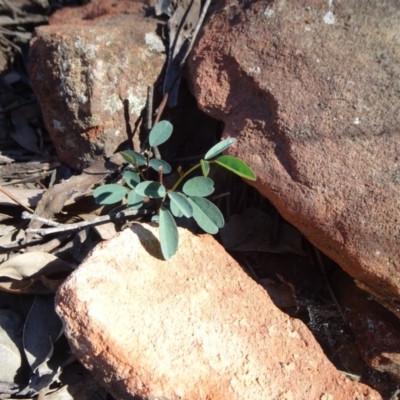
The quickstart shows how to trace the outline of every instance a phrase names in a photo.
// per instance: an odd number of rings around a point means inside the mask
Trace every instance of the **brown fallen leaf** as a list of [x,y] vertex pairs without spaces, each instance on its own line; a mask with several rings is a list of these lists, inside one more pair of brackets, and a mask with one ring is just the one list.
[[[37,206],[35,214],[46,219],[51,219],[55,213],[57,213],[61,211],[68,200],[75,196],[83,195],[87,191],[95,184],[101,181],[111,173],[115,171],[122,163],[122,157],[116,155],[109,161],[99,160],[80,174],[81,175],[74,176],[54,186],[46,191]],[[29,229],[38,229],[44,224],[41,222],[36,220],[32,220],[29,225]],[[32,238],[33,234],[27,232],[26,241],[29,242]]]
[[26,149],[37,154],[40,154],[42,150],[40,147],[39,140],[38,136],[34,129],[30,126],[27,119],[23,113],[19,110],[15,110],[11,112],[11,118],[14,128],[14,129],[11,133],[11,137],[21,146]]
[[[25,208],[36,207],[42,196],[45,191],[44,189],[26,189],[6,188],[7,192],[12,196],[6,195],[2,190],[0,185],[0,205],[20,205]],[[32,210],[29,211],[33,212]]]
[[43,252],[31,252],[18,255],[0,264],[0,290],[11,292],[29,294],[43,294],[54,293],[58,287],[73,270],[71,266],[53,255]]

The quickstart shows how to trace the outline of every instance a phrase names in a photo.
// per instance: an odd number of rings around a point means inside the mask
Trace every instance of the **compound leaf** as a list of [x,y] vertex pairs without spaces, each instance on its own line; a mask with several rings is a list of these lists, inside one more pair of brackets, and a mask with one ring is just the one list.
[[232,145],[232,144],[236,142],[236,138],[228,138],[213,146],[206,154],[204,158],[206,160],[208,160],[214,157],[222,152]]
[[152,147],[160,145],[168,140],[172,133],[173,127],[171,123],[169,121],[163,120],[156,124],[151,130],[149,137],[149,143]]
[[136,185],[140,183],[140,174],[132,170],[126,170],[123,175],[125,181],[128,186],[132,189],[133,189],[137,186]]
[[189,196],[204,197],[209,195],[214,192],[214,181],[207,177],[202,176],[198,177],[195,177],[187,181],[184,185],[182,189],[185,194]]
[[138,184],[135,188],[135,192],[140,195],[142,196],[146,196],[150,198],[163,198],[166,194],[166,190],[164,186],[157,182],[153,181],[146,181]]
[[127,150],[123,152],[121,152],[122,157],[129,163],[136,166],[141,166],[146,165],[146,161],[145,157],[141,154],[133,150]]
[[106,184],[95,189],[93,193],[96,203],[103,205],[113,204],[118,202],[122,200],[125,196],[127,191],[126,188],[121,185],[117,184]]
[[161,207],[160,212],[159,227],[160,225],[160,240],[161,248],[164,258],[167,260],[173,256],[177,251],[179,239],[179,235],[177,227],[175,221],[173,217],[169,211],[163,207]]
[[204,198],[200,197],[189,197],[188,200],[192,206],[193,210],[193,217],[199,226],[206,232],[212,234],[216,234],[220,228],[224,227],[224,219],[222,214],[218,208],[212,203],[208,200]]
[[149,162],[149,166],[154,169],[154,170],[159,171],[159,168],[162,167],[162,173],[164,174],[168,174],[170,173],[172,169],[171,167],[166,161],[157,159],[156,158],[152,158]]
[[135,210],[141,208],[143,204],[143,197],[137,193],[136,194],[135,190],[132,190],[128,195],[127,200],[127,204],[130,208]]
[[246,163],[239,159],[239,158],[227,155],[223,155],[214,160],[219,165],[227,169],[241,177],[250,180],[255,181],[256,179],[255,173],[252,170]]
[[192,207],[187,199],[183,194],[175,192],[169,192],[168,195],[171,201],[171,212],[177,217],[179,217],[183,215],[188,218],[191,217],[193,212]]

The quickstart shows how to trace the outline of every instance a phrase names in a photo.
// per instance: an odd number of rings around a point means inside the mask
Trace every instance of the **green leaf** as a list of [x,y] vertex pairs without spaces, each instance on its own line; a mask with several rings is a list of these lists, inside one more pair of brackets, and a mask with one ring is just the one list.
[[198,177],[195,177],[187,181],[184,185],[182,189],[185,194],[189,196],[205,197],[209,195],[214,192],[214,181],[207,177],[202,176]]
[[166,194],[166,190],[164,186],[157,182],[153,181],[146,181],[138,184],[135,188],[135,192],[140,195],[142,196],[146,196],[150,198],[163,198]]
[[133,150],[127,150],[123,152],[121,152],[122,157],[129,163],[136,166],[142,166],[147,164],[145,157],[141,154]]
[[172,124],[168,121],[164,120],[165,121],[161,121],[154,126],[151,130],[149,137],[149,143],[152,147],[161,145],[163,143],[168,140],[172,133],[173,128]]
[[122,200],[125,196],[127,191],[125,187],[121,185],[117,184],[106,184],[95,189],[93,193],[93,197],[95,198],[96,203],[103,205],[113,204],[118,202]]
[[254,181],[256,180],[255,174],[249,166],[244,162],[238,158],[228,155],[219,156],[215,161],[217,164],[227,169],[243,178]]
[[213,146],[206,154],[204,158],[206,160],[208,160],[214,157],[225,150],[229,147],[234,143],[236,142],[236,138],[228,138]]
[[149,162],[149,166],[158,172],[160,167],[162,167],[163,174],[168,174],[170,173],[172,169],[170,165],[166,162],[165,161],[154,158],[152,158]]
[[220,228],[224,227],[224,218],[222,214],[218,208],[212,203],[208,200],[204,198],[200,197],[189,197],[188,200],[192,206],[193,210],[193,217],[199,226],[206,232],[212,234],[216,234]]
[[161,207],[160,212],[160,217],[159,222],[160,228],[159,230],[160,234],[160,238],[161,248],[164,258],[167,260],[173,256],[177,251],[179,239],[179,235],[177,227],[175,221],[173,217],[169,211],[163,207]]
[[131,189],[134,189],[139,182],[140,184],[140,177],[139,173],[129,169],[124,172],[123,176],[126,183]]
[[[188,218],[191,217],[193,212],[192,207],[187,199],[183,194],[175,192],[169,192],[168,195],[171,201],[171,210],[173,214],[177,217],[179,217],[183,215]],[[175,206],[178,210],[180,212],[176,212],[176,208],[172,208]]]
[[133,190],[128,194],[127,201],[127,206],[135,210],[141,208],[143,204],[143,197],[135,192],[135,190]]
[[210,170],[210,166],[209,162],[208,162],[204,160],[200,160],[201,167],[203,175],[206,177],[208,176]]
[[179,218],[183,217],[183,213],[181,211],[176,205],[175,203],[171,202],[170,203],[169,207],[171,212],[174,217]]

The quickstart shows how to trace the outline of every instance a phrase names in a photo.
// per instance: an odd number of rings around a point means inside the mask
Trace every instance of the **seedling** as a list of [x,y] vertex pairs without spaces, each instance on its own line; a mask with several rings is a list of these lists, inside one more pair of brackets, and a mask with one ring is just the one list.
[[[152,219],[159,222],[159,235],[162,253],[165,259],[171,258],[177,251],[179,239],[178,231],[175,218],[184,217],[188,218],[192,217],[203,230],[211,234],[215,234],[225,225],[224,217],[218,208],[206,198],[214,192],[214,181],[208,177],[211,164],[215,163],[244,178],[255,181],[256,177],[254,173],[248,165],[238,158],[227,155],[219,155],[236,141],[236,138],[227,138],[211,148],[200,162],[185,172],[178,168],[179,176],[171,188],[166,188],[163,183],[163,175],[171,173],[172,169],[168,163],[160,159],[146,157],[142,154],[132,150],[125,151],[121,153],[126,162],[130,164],[129,168],[125,170],[123,177],[127,187],[120,184],[108,184],[98,187],[93,194],[97,204],[107,205],[116,203],[126,198],[127,206],[133,209],[140,209],[143,205],[146,198],[154,202],[156,211]],[[149,137],[149,146],[155,147],[165,143],[171,135],[173,128],[169,121],[161,121],[152,128]],[[200,167],[203,176],[197,176],[187,180],[183,185],[181,191],[177,189],[189,175]],[[158,181],[152,181],[147,179],[149,168],[158,172]]]

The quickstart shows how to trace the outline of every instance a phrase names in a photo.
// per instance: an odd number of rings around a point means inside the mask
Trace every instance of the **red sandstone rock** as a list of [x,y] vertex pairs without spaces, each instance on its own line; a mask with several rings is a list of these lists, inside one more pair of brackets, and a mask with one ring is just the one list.
[[400,56],[398,23],[400,12],[397,0],[391,0],[384,3],[351,1],[331,2],[325,0],[291,2],[275,1],[243,2],[232,0],[221,2],[206,24],[189,61],[192,86],[201,109],[226,123],[224,135],[237,137],[239,142],[228,151],[244,159],[256,172],[258,179],[255,185],[261,193],[271,200],[285,218],[294,225],[314,244],[356,279],[358,285],[374,295],[380,302],[400,318],[400,138],[399,80]]
[[36,28],[36,36],[31,42],[30,65],[30,76],[33,89],[37,95],[43,111],[44,121],[61,160],[80,171],[98,157],[111,156],[121,144],[131,138],[134,125],[146,103],[147,85],[153,85],[165,62],[164,45],[156,33],[157,20],[145,17],[144,2],[123,0],[116,2],[100,0],[79,8],[59,10],[51,19],[53,25]]
[[264,289],[253,281],[210,235],[196,236],[180,227],[180,246],[177,254],[168,261],[162,261],[158,240],[158,229],[147,225],[135,224],[132,229],[127,229],[114,238],[97,246],[91,254],[60,288],[56,298],[57,310],[63,321],[66,335],[76,356],[117,399],[130,399],[136,395],[145,399],[226,400],[311,399],[381,399],[377,393],[364,385],[351,381],[339,373],[327,359],[311,334],[302,322],[292,319],[275,307]]
[[356,287],[351,278],[342,271],[336,273],[331,282],[338,300],[343,310],[347,322],[354,336],[360,354],[369,366],[379,371],[388,373],[396,382],[400,382],[400,322],[398,318],[378,303],[368,297],[367,293]]

